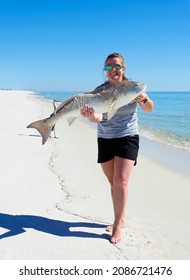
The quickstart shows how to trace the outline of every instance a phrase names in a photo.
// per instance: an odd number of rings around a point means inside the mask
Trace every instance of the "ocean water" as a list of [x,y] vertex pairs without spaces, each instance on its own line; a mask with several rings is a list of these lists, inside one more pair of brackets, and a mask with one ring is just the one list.
[[182,149],[190,152],[190,92],[149,92],[148,94],[153,101],[154,101],[155,107],[154,111],[150,113],[146,113],[139,109],[138,112],[140,128],[140,134],[147,138],[152,140],[156,140],[179,149]]
[[[149,97],[154,101],[155,107],[154,111],[150,113],[146,113],[141,110],[141,108],[138,109],[139,127],[139,133],[144,137],[150,140],[155,140],[173,147],[179,149],[190,152],[190,92],[148,92]],[[38,94],[44,98],[50,100],[64,101],[70,97],[77,94],[82,93],[82,91],[65,91],[61,92],[39,92]]]

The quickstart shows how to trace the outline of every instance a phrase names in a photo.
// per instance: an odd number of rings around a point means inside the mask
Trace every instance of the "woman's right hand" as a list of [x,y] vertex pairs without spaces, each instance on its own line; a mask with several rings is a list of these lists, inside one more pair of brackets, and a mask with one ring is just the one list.
[[88,119],[90,120],[88,121],[94,122],[98,122],[102,121],[102,114],[94,114],[94,112],[93,108],[88,105],[85,105],[80,111],[82,116]]

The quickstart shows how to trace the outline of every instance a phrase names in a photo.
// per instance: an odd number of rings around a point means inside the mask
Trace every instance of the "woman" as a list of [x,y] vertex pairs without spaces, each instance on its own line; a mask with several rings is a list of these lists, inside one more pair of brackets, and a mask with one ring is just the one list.
[[[114,222],[112,226],[108,226],[106,230],[112,232],[111,242],[115,244],[119,243],[121,240],[121,230],[125,225],[125,213],[128,194],[128,185],[130,176],[137,159],[139,146],[138,124],[137,113],[137,102],[145,112],[152,112],[154,105],[146,93],[143,93],[136,98],[133,102],[118,109],[115,115],[109,120],[106,119],[107,114],[95,114],[92,108],[85,106],[81,111],[82,116],[93,122],[96,122],[98,127],[98,163],[100,163],[103,171],[109,182],[111,187],[111,192],[113,204],[114,216]],[[106,72],[108,79],[102,86],[108,83],[113,83],[120,82],[125,80],[128,81],[124,74],[125,70],[125,65],[123,56],[117,53],[113,53],[108,56],[105,62],[104,69]]]

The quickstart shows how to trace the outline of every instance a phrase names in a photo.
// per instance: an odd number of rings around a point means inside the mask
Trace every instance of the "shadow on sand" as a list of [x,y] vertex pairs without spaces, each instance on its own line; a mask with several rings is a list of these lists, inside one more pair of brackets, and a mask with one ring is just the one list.
[[[28,227],[45,233],[63,237],[69,237],[92,238],[97,238],[110,240],[110,235],[106,234],[98,234],[90,232],[80,230],[76,231],[76,228],[101,228],[105,228],[105,225],[95,223],[81,222],[68,222],[57,220],[55,220],[39,216],[27,215],[12,215],[8,214],[0,213],[0,227],[7,229],[8,231],[0,235],[0,239],[1,239],[17,235],[26,232]],[[69,230],[73,227],[73,231]]]

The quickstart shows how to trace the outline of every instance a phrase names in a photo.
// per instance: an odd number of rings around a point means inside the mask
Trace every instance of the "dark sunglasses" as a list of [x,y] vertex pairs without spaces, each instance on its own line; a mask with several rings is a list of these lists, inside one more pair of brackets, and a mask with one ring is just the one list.
[[124,67],[119,64],[112,65],[108,64],[109,65],[105,65],[105,70],[108,71],[113,70],[111,69],[119,70]]

